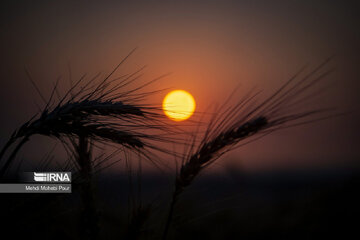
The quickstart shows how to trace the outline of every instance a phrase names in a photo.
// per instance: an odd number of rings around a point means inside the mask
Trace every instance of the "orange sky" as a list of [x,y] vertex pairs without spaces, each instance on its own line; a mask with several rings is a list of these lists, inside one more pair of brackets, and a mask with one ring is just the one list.
[[[1,130],[1,145],[14,128],[29,118],[37,108],[33,101],[41,102],[25,77],[24,64],[28,68],[44,93],[48,92],[57,76],[62,75],[64,82],[63,89],[67,88],[68,63],[75,78],[86,72],[92,74],[102,71],[110,71],[134,46],[139,48],[121,71],[129,72],[143,65],[148,65],[144,81],[169,72],[173,74],[155,84],[153,88],[171,87],[190,91],[197,101],[197,110],[204,111],[210,104],[222,102],[234,88],[239,85],[239,96],[255,86],[269,93],[278,87],[306,63],[315,66],[330,55],[336,54],[335,63],[337,70],[327,81],[330,87],[320,103],[353,112],[351,116],[339,119],[333,119],[322,123],[279,132],[231,154],[227,159],[241,159],[242,167],[249,169],[337,164],[354,164],[354,159],[359,159],[359,98],[357,92],[360,86],[358,68],[360,31],[355,25],[359,20],[357,3],[327,2],[284,1],[271,5],[266,1],[188,1],[133,1],[79,2],[75,3],[41,1],[34,3],[22,1],[15,3],[10,2],[2,8],[1,30],[0,103],[3,109]],[[161,105],[163,94],[151,100]]]

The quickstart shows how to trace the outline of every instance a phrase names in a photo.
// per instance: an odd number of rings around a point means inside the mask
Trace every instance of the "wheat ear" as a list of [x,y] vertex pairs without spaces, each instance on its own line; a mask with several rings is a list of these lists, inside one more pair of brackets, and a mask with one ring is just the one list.
[[[320,72],[331,59],[330,57],[312,71],[299,79],[299,77],[305,68],[303,68],[278,89],[274,94],[257,104],[256,99],[258,93],[251,93],[247,95],[233,107],[226,107],[226,102],[223,106],[224,111],[217,115],[211,120],[199,146],[194,151],[190,148],[190,154],[184,160],[175,181],[175,187],[166,221],[162,239],[166,240],[175,206],[179,196],[187,186],[189,186],[202,170],[211,164],[228,151],[232,150],[235,146],[239,147],[239,142],[243,142],[247,139],[256,134],[262,136],[280,129],[312,122],[334,116],[335,115],[323,116],[318,117],[320,113],[328,112],[328,109],[321,109],[299,110],[309,90],[321,81],[331,70]],[[311,99],[311,96],[306,99]]]
[[222,133],[212,140],[208,142],[203,143],[201,147],[193,154],[185,164],[183,164],[177,177],[175,183],[175,189],[172,198],[164,232],[163,235],[163,239],[166,239],[174,209],[175,204],[179,196],[184,189],[186,187],[191,184],[194,179],[200,172],[204,168],[210,164],[218,158],[222,153],[222,151],[228,147],[232,146],[243,139],[250,136],[263,129],[268,123],[265,117],[259,117],[255,119],[247,122],[239,127]]

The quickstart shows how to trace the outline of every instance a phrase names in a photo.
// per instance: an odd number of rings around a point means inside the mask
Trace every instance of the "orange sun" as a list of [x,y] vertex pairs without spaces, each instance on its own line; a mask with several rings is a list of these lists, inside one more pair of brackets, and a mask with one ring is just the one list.
[[194,113],[196,105],[195,101],[192,95],[186,91],[182,90],[176,90],[172,91],[166,95],[163,101],[162,107],[164,112],[171,120],[178,121],[182,121],[188,119]]

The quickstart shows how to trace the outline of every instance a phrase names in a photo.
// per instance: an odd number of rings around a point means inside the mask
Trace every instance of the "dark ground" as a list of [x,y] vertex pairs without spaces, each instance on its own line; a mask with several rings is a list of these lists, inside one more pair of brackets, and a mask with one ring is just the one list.
[[[360,171],[355,169],[329,169],[327,170],[270,172],[246,174],[238,172],[230,172],[226,175],[204,175],[197,179],[196,183],[185,191],[177,206],[169,239],[324,239],[328,238],[349,239],[359,239],[360,193]],[[75,185],[72,194],[59,195],[51,194],[1,194],[1,205],[2,233],[9,231],[14,240],[18,235],[55,239],[79,239],[78,230],[82,228],[79,222],[79,213],[81,206]],[[128,176],[104,173],[97,178],[96,195],[100,221],[100,233],[103,239],[122,239],[128,226],[128,193],[129,187]],[[167,177],[155,176],[142,176],[142,206],[151,205],[150,215],[143,228],[141,239],[160,239],[159,231],[162,227],[171,183]],[[133,188],[135,193],[138,188]]]

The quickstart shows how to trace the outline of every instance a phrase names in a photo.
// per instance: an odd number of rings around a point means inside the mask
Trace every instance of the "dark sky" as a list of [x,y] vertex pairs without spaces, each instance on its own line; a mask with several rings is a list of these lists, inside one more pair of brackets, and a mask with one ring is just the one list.
[[[36,103],[42,103],[26,78],[24,66],[28,68],[44,93],[49,93],[57,77],[62,76],[64,89],[68,87],[67,75],[70,64],[74,79],[84,73],[94,74],[100,71],[110,71],[133,47],[140,47],[123,70],[129,71],[147,63],[146,79],[151,79],[164,73],[173,73],[154,87],[173,87],[188,90],[195,97],[199,111],[204,110],[211,103],[221,103],[236,85],[240,85],[240,95],[255,86],[271,93],[305,64],[314,67],[329,56],[336,54],[332,64],[337,69],[326,81],[327,90],[314,105],[323,104],[351,113],[347,116],[297,128],[281,131],[230,154],[227,159],[241,159],[242,166],[247,169],[343,165],[355,165],[360,156],[360,104],[359,89],[360,38],[359,17],[360,5],[358,1],[153,1],[1,1],[0,62],[0,103],[2,108],[0,133],[2,145],[14,128],[29,118],[37,110]],[[162,96],[152,100],[159,102]],[[46,140],[38,139],[41,144]]]

